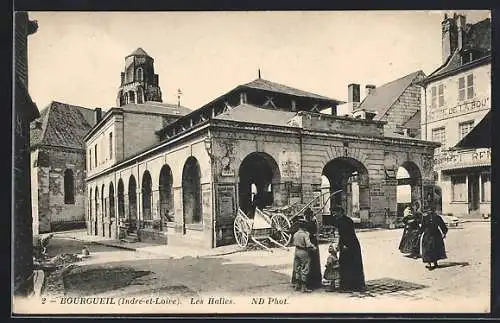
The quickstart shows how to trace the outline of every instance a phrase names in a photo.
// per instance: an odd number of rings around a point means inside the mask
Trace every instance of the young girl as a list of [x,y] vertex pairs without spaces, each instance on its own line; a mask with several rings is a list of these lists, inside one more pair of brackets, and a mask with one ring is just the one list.
[[340,278],[339,270],[338,247],[333,243],[331,243],[328,249],[329,254],[325,268],[324,276],[323,277],[328,284],[326,290],[327,292],[334,291],[339,288]]

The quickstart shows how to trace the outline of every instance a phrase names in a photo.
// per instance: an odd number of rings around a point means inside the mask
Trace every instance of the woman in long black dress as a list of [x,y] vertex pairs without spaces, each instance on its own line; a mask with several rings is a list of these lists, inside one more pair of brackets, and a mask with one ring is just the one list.
[[435,269],[438,265],[438,260],[447,259],[444,242],[444,239],[448,231],[448,229],[442,218],[436,214],[434,206],[432,207],[430,212],[426,212],[422,218],[422,225],[421,250],[422,261],[428,264],[426,267],[430,270]]
[[320,261],[320,257],[318,245],[318,222],[311,208],[307,208],[304,213],[304,217],[307,222],[307,230],[310,234],[310,239],[312,244],[316,246],[316,249],[312,249],[308,252],[310,252],[311,263],[309,279],[308,278],[307,287],[310,289],[316,289],[322,286],[322,278]]
[[336,224],[339,235],[339,247],[340,253],[339,257],[340,273],[340,289],[348,291],[360,291],[366,289],[364,274],[362,258],[360,245],[356,235],[352,219],[347,216],[341,207],[337,207],[335,211],[337,214]]
[[409,254],[409,256],[416,259],[420,256],[420,238],[421,230],[420,225],[422,216],[419,210],[419,203],[415,201],[413,212],[405,215],[403,218],[403,221],[405,225],[403,235],[400,242],[399,246],[399,250],[404,254]]

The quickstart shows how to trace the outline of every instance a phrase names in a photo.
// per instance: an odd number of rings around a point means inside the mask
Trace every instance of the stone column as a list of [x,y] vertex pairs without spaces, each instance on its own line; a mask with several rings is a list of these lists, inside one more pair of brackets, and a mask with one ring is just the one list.
[[160,199],[159,188],[156,188],[158,189],[152,191],[151,198],[151,209],[152,219],[155,220],[159,220],[161,219],[159,209],[160,203]]
[[137,223],[137,227],[138,229],[142,227],[142,225],[144,218],[142,212],[142,195],[141,188],[137,189],[136,197],[137,201],[136,204],[137,208],[136,213]]
[[174,200],[174,212],[175,232],[178,234],[183,234],[184,223],[183,216],[183,204],[182,191],[182,187],[175,187],[173,188]]
[[87,199],[87,201],[88,205],[86,217],[87,227],[87,234],[90,235],[92,234],[92,229],[91,231],[92,225],[91,226],[92,221],[92,217],[91,219],[92,212],[91,208],[92,204],[91,202],[91,198]]
[[390,228],[394,228],[396,219],[397,209],[397,179],[393,178],[386,178],[383,183],[384,189],[386,208],[385,216],[386,216],[385,222],[386,226]]

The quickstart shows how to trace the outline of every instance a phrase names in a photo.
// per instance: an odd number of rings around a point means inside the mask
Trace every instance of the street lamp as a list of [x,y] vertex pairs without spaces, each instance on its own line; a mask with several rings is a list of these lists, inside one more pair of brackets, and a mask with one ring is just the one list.
[[206,137],[204,140],[204,142],[205,148],[210,158],[212,158],[212,142],[210,137]]

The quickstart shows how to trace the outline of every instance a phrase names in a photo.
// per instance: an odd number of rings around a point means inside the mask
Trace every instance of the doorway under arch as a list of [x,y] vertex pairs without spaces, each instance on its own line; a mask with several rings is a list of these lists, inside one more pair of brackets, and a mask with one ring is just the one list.
[[98,221],[97,221],[99,214],[99,190],[97,186],[95,189],[95,199],[94,203],[95,211],[94,232],[94,235],[98,235]]
[[338,194],[334,195],[329,201],[325,207],[329,209],[325,215],[331,214],[331,210],[337,206],[342,207],[348,216],[361,218],[363,212],[368,212],[370,207],[369,190],[369,178],[367,168],[359,161],[349,157],[339,157],[329,161],[324,167],[322,173],[322,190],[327,190],[331,194],[325,194],[324,197],[328,198],[328,196],[336,191],[341,190]]
[[129,180],[128,190],[129,210],[128,218],[129,220],[129,231],[131,231],[135,232],[137,229],[137,186],[135,178],[132,174]]
[[174,209],[172,188],[173,182],[173,178],[171,169],[168,165],[164,165],[161,169],[160,173],[159,182],[159,196],[161,225],[161,229],[166,228],[168,222],[174,222]]
[[105,190],[105,185],[103,184],[101,188],[101,228],[102,230],[101,234],[104,238],[105,236],[105,226],[106,226],[105,222],[105,218],[109,217],[108,216],[107,214],[106,199],[104,194]]
[[90,188],[89,195],[89,212],[88,217],[89,223],[88,221],[89,229],[90,230],[92,229],[91,225],[93,225],[93,202],[92,204],[93,197],[93,193],[92,188]]
[[141,186],[142,194],[142,206],[143,220],[146,221],[152,221],[151,199],[152,195],[152,180],[150,174],[148,170],[147,170],[143,172],[142,183],[142,188]]
[[120,220],[123,220],[125,216],[125,212],[124,187],[123,180],[120,178],[118,182],[118,216]]
[[109,195],[108,193],[109,201],[109,209],[110,225],[110,229],[108,233],[108,237],[110,237],[113,235],[111,234],[112,228],[111,221],[114,221],[115,219],[115,206],[114,187],[113,182],[110,182],[109,187]]
[[239,168],[239,184],[238,188],[239,200],[239,206],[243,212],[248,214],[251,209],[252,201],[254,201],[256,206],[262,209],[277,202],[276,193],[278,193],[281,176],[278,165],[272,156],[262,152],[253,152],[244,158]]
[[186,234],[186,224],[198,224],[202,222],[201,188],[201,173],[199,164],[196,158],[191,156],[185,162],[182,175],[182,185],[183,207],[183,224],[184,222],[183,230]]
[[414,162],[407,161],[399,166],[396,174],[397,184],[397,191],[396,195],[397,205],[397,216],[401,217],[405,208],[408,206],[413,206],[417,202],[420,210],[422,210],[422,184],[421,173],[418,167]]

